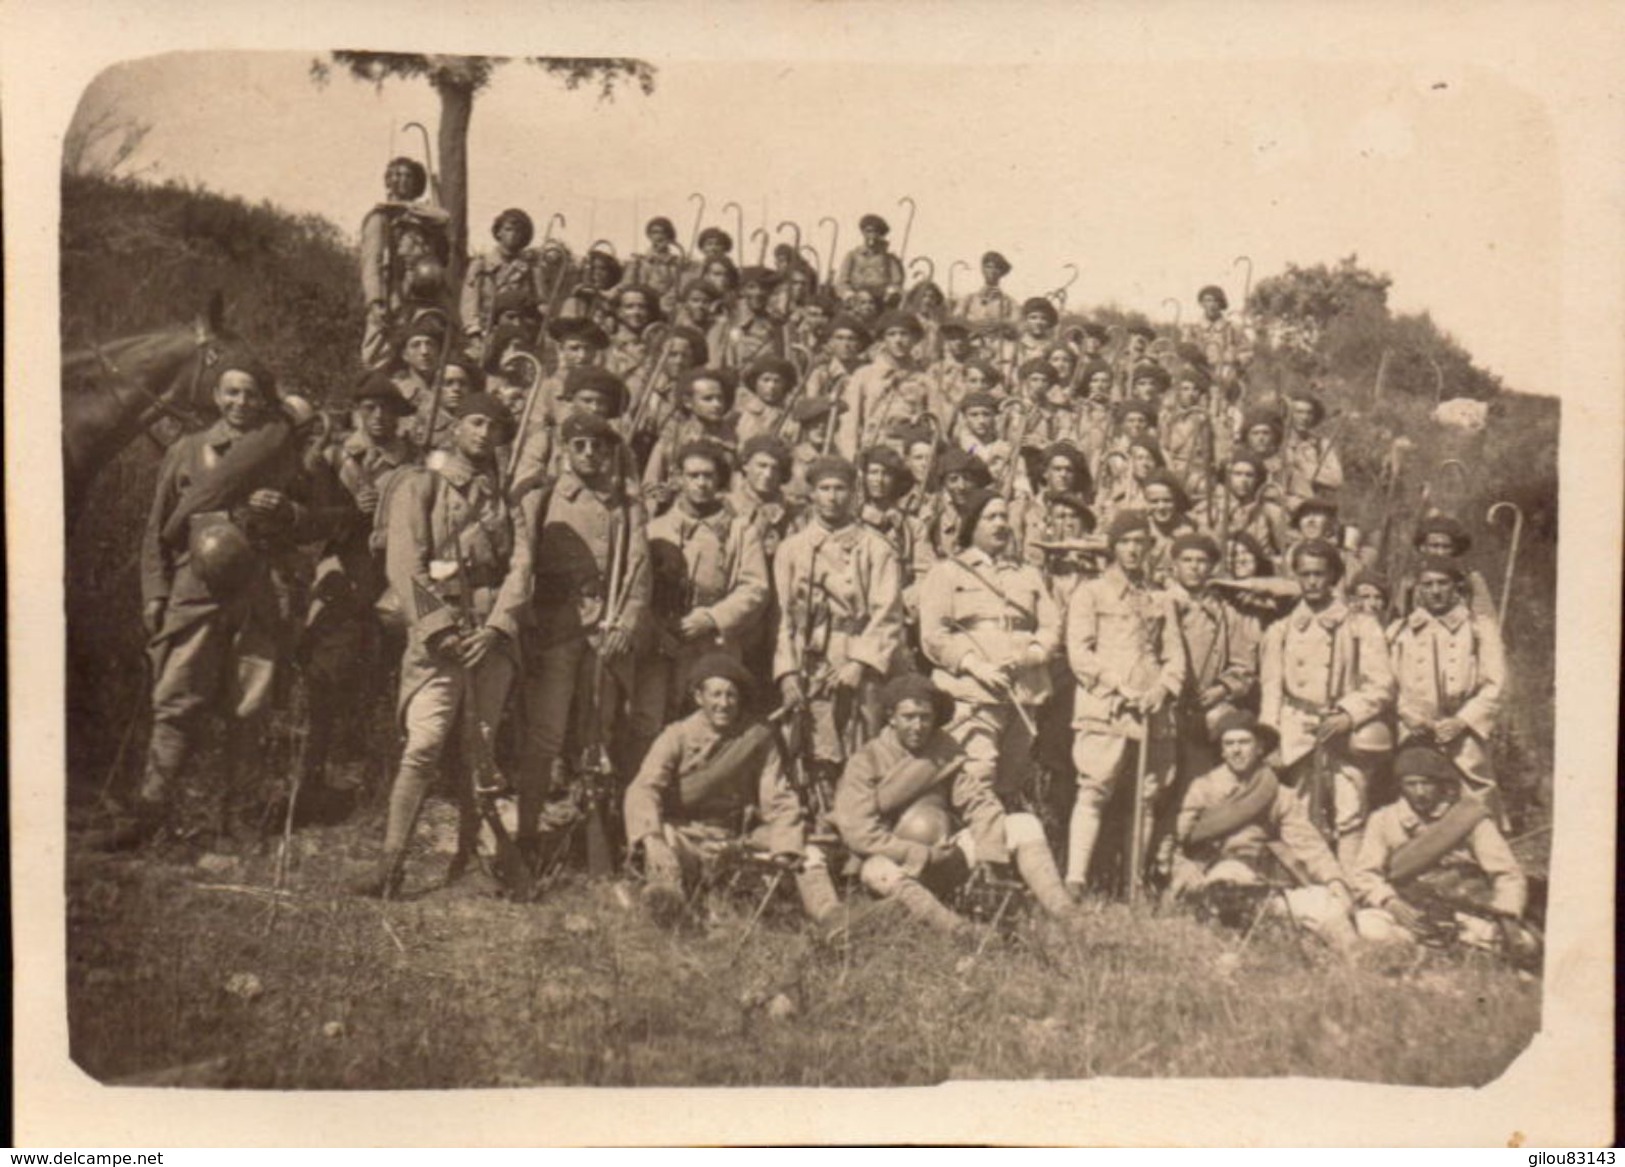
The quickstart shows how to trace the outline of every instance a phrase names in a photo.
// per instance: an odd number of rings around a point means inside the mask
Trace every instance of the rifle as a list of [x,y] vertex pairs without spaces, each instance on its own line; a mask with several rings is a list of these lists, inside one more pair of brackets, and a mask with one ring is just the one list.
[[1430,947],[1447,948],[1461,944],[1460,930],[1454,917],[1459,913],[1496,925],[1502,942],[1498,955],[1513,967],[1531,972],[1540,971],[1544,947],[1544,937],[1540,930],[1512,913],[1499,910],[1465,896],[1431,888],[1417,878],[1397,888],[1401,897],[1420,910],[1423,919],[1417,940]]
[[[478,708],[473,685],[473,668],[458,666],[460,713],[467,760],[469,765],[473,808],[494,836],[497,868],[493,873],[515,902],[528,902],[534,895],[533,871],[509,833],[496,804],[497,797],[507,789],[507,783],[496,762],[493,730]],[[467,636],[479,631],[467,593],[457,608],[459,634]],[[466,557],[460,557],[459,570],[465,589],[470,587],[470,566]]]
[[[585,825],[588,874],[594,878],[608,877],[613,867],[605,807],[613,793],[616,774],[604,740],[604,706],[607,672],[601,639],[593,661],[593,674],[584,745],[577,770],[577,777],[585,806]],[[618,509],[612,517],[609,574],[600,631],[605,632],[614,627],[618,621],[628,593],[630,566],[630,516]]]

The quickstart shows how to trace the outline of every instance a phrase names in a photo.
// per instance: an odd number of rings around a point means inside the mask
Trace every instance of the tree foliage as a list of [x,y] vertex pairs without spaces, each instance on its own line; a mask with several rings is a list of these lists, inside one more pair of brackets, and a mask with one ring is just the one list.
[[1248,307],[1254,314],[1294,323],[1312,324],[1316,329],[1324,329],[1336,316],[1360,306],[1385,308],[1391,277],[1360,268],[1356,254],[1351,254],[1330,267],[1323,263],[1308,267],[1289,264],[1285,272],[1262,280],[1252,291]]

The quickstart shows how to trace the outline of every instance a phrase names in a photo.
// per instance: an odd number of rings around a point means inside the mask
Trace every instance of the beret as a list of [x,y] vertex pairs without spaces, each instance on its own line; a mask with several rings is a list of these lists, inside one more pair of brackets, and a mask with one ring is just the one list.
[[1112,370],[1107,363],[1097,358],[1092,358],[1083,365],[1078,374],[1078,383],[1086,387],[1096,374],[1104,373],[1110,377]]
[[1161,364],[1151,361],[1147,361],[1136,366],[1133,370],[1131,380],[1135,382],[1143,380],[1151,380],[1159,390],[1167,390],[1171,384],[1171,378],[1168,372]]
[[590,348],[601,349],[608,347],[609,338],[602,328],[587,317],[549,320],[547,331],[558,343],[573,339],[584,341]]
[[1253,452],[1244,450],[1233,453],[1228,462],[1228,466],[1232,468],[1238,465],[1248,465],[1252,467],[1261,479],[1267,475],[1267,468],[1263,458]]
[[873,230],[882,235],[889,235],[889,224],[880,216],[872,213],[864,215],[860,218],[859,225],[860,232]]
[[1141,533],[1150,535],[1149,521],[1144,511],[1130,508],[1117,511],[1113,516],[1108,528],[1107,538],[1108,546],[1113,546],[1122,539],[1132,534]]
[[1051,507],[1065,507],[1078,513],[1084,521],[1086,533],[1093,532],[1097,525],[1097,517],[1082,495],[1075,493],[1050,495],[1048,500]]
[[1391,585],[1386,575],[1374,569],[1366,568],[1357,573],[1350,583],[1349,587],[1351,592],[1357,591],[1362,586],[1372,587],[1380,591],[1385,598],[1391,595]]
[[881,336],[893,329],[903,329],[916,339],[923,337],[924,333],[923,327],[917,317],[910,313],[893,310],[882,315],[876,323],[875,332]]
[[1018,371],[1019,378],[1024,382],[1030,375],[1041,374],[1045,376],[1048,384],[1053,386],[1059,379],[1059,373],[1045,357],[1036,357],[1023,362]]
[[1420,548],[1428,534],[1441,533],[1447,535],[1453,540],[1458,555],[1463,554],[1471,548],[1471,538],[1463,525],[1451,516],[1441,513],[1427,516],[1418,523],[1413,536],[1413,546]]
[[215,371],[214,384],[217,388],[225,373],[234,371],[245,373],[252,377],[256,385],[268,401],[276,396],[275,380],[269,369],[256,358],[250,355],[244,350],[238,349],[224,355]]
[[724,251],[731,250],[734,242],[731,236],[722,229],[714,226],[706,228],[700,232],[697,241],[697,246],[703,248],[707,243],[715,241],[720,242]]
[[860,455],[858,464],[860,471],[866,471],[871,464],[878,464],[886,467],[893,474],[892,498],[884,500],[870,500],[889,502],[908,493],[916,483],[914,473],[908,468],[900,454],[890,446],[882,445],[869,448]]
[[636,293],[642,294],[650,311],[651,322],[664,320],[664,314],[660,306],[660,294],[650,286],[638,283],[624,284],[616,288],[612,295],[613,301],[618,307],[627,294]]
[[595,249],[588,253],[584,262],[589,265],[595,262],[605,267],[607,271],[607,284],[612,287],[619,282],[624,271],[624,267],[618,258],[607,251]]
[[1098,323],[1088,322],[1083,325],[1081,330],[1087,338],[1093,339],[1105,343],[1109,338],[1108,329]]
[[1279,437],[1283,428],[1283,423],[1279,414],[1271,410],[1261,409],[1248,412],[1244,418],[1242,429],[1244,435],[1251,430],[1260,426],[1269,426]]
[[592,411],[578,409],[571,412],[564,420],[560,428],[561,436],[566,443],[577,438],[596,437],[611,443],[618,442],[619,438],[618,434],[608,421]]
[[957,318],[951,318],[943,321],[939,326],[938,333],[943,339],[957,339],[967,337],[970,332],[970,326],[968,322]]
[[417,336],[425,336],[439,344],[447,334],[439,316],[429,313],[422,313],[412,320],[404,324],[395,334],[396,345],[403,348],[408,341]]
[[[1188,494],[1177,478],[1166,469],[1159,466],[1142,484],[1142,491],[1155,485],[1165,487],[1170,491],[1176,510],[1182,514],[1189,509],[1190,504]],[[1137,441],[1134,445],[1143,445]]]
[[663,216],[657,216],[650,219],[646,225],[645,230],[646,235],[658,228],[663,228],[666,234],[675,238],[676,230],[671,220]]
[[751,265],[739,270],[739,282],[741,286],[752,284],[768,289],[775,287],[781,282],[779,274],[771,269],[763,266]]
[[853,333],[860,348],[867,348],[873,339],[863,323],[853,316],[844,313],[836,316],[829,324],[829,332],[832,337],[837,331],[848,330]]
[[469,390],[473,392],[483,392],[485,385],[485,374],[478,362],[470,354],[459,352],[453,354],[445,363],[446,369],[456,368],[465,372]]
[[733,465],[732,453],[726,448],[714,440],[703,438],[686,443],[678,449],[672,462],[673,466],[680,469],[689,458],[703,458],[710,461],[717,473],[719,489],[726,490],[731,480]]
[[1451,760],[1435,750],[1424,746],[1412,745],[1400,749],[1396,754],[1393,765],[1393,774],[1402,781],[1407,777],[1422,777],[1454,783],[1460,783],[1462,773]]
[[1139,336],[1149,341],[1156,339],[1156,333],[1150,326],[1145,324],[1136,323],[1127,326],[1126,331],[1129,336]]
[[1063,440],[1054,443],[1043,449],[1041,456],[1041,464],[1047,467],[1054,459],[1063,458],[1068,461],[1079,475],[1081,481],[1087,481],[1088,477],[1087,460],[1083,452],[1071,443]]
[[1212,563],[1217,564],[1220,560],[1221,554],[1215,541],[1208,535],[1198,532],[1189,532],[1174,538],[1171,549],[1171,556],[1176,559],[1186,550],[1197,550],[1206,554]]
[[1268,750],[1279,737],[1272,728],[1257,721],[1252,713],[1232,706],[1218,717],[1211,731],[1211,740],[1216,743],[1220,742],[1225,734],[1230,732],[1243,731],[1250,733]]
[[743,375],[742,383],[754,391],[760,378],[767,373],[777,373],[787,388],[794,385],[798,379],[796,369],[792,363],[779,357],[768,356],[760,359],[748,368]]
[[892,678],[881,688],[880,701],[882,709],[888,717],[903,701],[912,700],[926,702],[932,707],[939,725],[947,721],[953,710],[953,699],[935,687],[926,675],[918,673],[905,673]]
[[972,541],[976,527],[985,508],[995,501],[1002,501],[1002,496],[990,489],[978,488],[969,495],[960,509],[961,517],[956,534],[957,545],[962,549],[968,548]]
[[748,698],[754,693],[755,681],[751,674],[737,658],[724,651],[712,651],[701,656],[689,666],[686,676],[686,687],[691,689],[710,679],[721,678],[732,682],[739,690],[742,696]]
[[516,422],[511,412],[505,405],[492,395],[481,392],[468,395],[457,410],[456,415],[459,420],[470,417],[481,416],[499,424],[511,435],[516,428]]
[[521,247],[527,246],[534,237],[534,225],[530,216],[520,208],[508,208],[499,213],[493,221],[491,230],[494,237],[499,232],[504,223],[511,222],[517,223],[522,229]]
[[1116,408],[1117,421],[1121,423],[1129,414],[1138,414],[1150,421],[1155,422],[1155,408],[1150,403],[1136,399],[1122,401]]
[[1216,297],[1222,310],[1228,308],[1228,299],[1225,292],[1217,285],[1210,284],[1202,287],[1197,294],[1198,302],[1209,295]]
[[819,482],[832,477],[842,480],[850,487],[856,483],[856,471],[852,464],[843,458],[833,455],[821,455],[812,462],[805,477],[809,487],[815,487]]
[[1317,424],[1324,419],[1326,412],[1325,405],[1317,395],[1306,390],[1302,390],[1289,394],[1288,399],[1290,403],[1304,402],[1311,406],[1313,417],[1311,424]]
[[1290,515],[1290,524],[1296,527],[1304,516],[1317,513],[1323,514],[1334,520],[1338,517],[1338,508],[1336,504],[1328,499],[1318,498],[1308,498],[1296,505]]
[[709,347],[705,336],[698,330],[686,325],[674,325],[667,334],[666,342],[680,338],[687,341],[691,358],[699,365],[705,365],[709,358]]
[[750,438],[742,445],[739,455],[739,462],[742,467],[756,456],[764,453],[775,459],[779,464],[781,475],[788,471],[792,457],[790,449],[782,439],[771,433],[760,433]]
[[1012,269],[1011,264],[1003,254],[995,250],[989,250],[983,254],[980,261],[983,266],[992,264],[998,267],[1002,275],[1007,275]]
[[977,391],[966,394],[961,400],[959,408],[961,413],[966,413],[973,409],[982,408],[997,412],[1000,407],[999,399],[989,392],[981,391]]
[[738,383],[736,375],[730,369],[714,369],[701,367],[687,370],[678,378],[677,388],[680,395],[687,395],[697,383],[708,381],[717,383],[722,391],[726,409],[732,410]]
[[1211,388],[1213,378],[1207,368],[1201,365],[1188,364],[1181,367],[1178,376],[1179,380],[1191,382],[1198,390],[1205,392]]
[[596,366],[583,366],[572,370],[567,374],[563,389],[563,397],[568,399],[583,391],[597,391],[609,398],[611,416],[620,416],[627,404],[628,392],[623,380],[606,369]]
[[991,485],[992,479],[991,471],[983,460],[971,453],[960,448],[952,448],[943,455],[940,461],[940,471],[944,480],[955,474],[962,474],[971,478],[976,487],[985,487]]
[[412,405],[403,395],[390,377],[382,369],[369,372],[356,387],[352,394],[352,401],[356,403],[368,400],[378,400],[390,412],[402,417],[412,415],[415,411]]
[[[989,388],[996,387],[1002,384],[1003,378],[1002,372],[991,362],[981,359],[974,359],[966,362],[966,368],[975,368],[982,374],[984,382]],[[961,409],[965,408],[961,403]]]
[[1021,315],[1025,316],[1030,313],[1039,312],[1043,313],[1053,325],[1059,318],[1058,311],[1053,302],[1046,297],[1039,296],[1027,299],[1023,304],[1021,310]]

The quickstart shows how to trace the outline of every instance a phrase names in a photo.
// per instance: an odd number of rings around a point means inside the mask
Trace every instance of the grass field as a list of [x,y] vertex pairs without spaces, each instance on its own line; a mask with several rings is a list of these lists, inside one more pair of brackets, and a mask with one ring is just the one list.
[[1477,956],[1366,954],[1351,968],[1271,922],[1243,937],[1146,907],[1099,906],[1083,941],[1068,940],[1033,919],[982,951],[918,930],[885,909],[863,920],[843,948],[813,942],[785,895],[750,929],[754,896],[712,896],[694,929],[674,936],[646,920],[629,884],[567,880],[531,906],[478,895],[478,879],[441,888],[451,811],[442,805],[425,816],[404,900],[387,904],[347,897],[341,890],[375,855],[376,820],[296,832],[282,895],[273,891],[277,847],[192,861],[75,854],[68,867],[70,1036],[73,1060],[98,1079],[249,1088],[425,1088],[544,1085],[925,1085],[952,1079],[1056,1079],[1100,1076],[1265,1077],[1291,1075],[1439,1086],[1479,1085],[1496,1078],[1539,1028],[1540,982]]

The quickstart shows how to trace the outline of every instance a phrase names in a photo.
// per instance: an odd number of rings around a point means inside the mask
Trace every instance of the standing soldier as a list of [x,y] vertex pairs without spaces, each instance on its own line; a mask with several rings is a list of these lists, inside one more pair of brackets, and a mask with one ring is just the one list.
[[1209,284],[1198,291],[1198,302],[1203,312],[1203,319],[1192,325],[1190,331],[1191,339],[1200,346],[1221,387],[1228,388],[1240,379],[1251,356],[1250,346],[1243,330],[1227,319],[1228,299],[1221,287]]
[[767,606],[769,590],[768,566],[758,533],[749,519],[734,513],[723,498],[731,477],[731,455],[709,442],[695,442],[682,448],[675,459],[678,495],[674,506],[648,524],[647,535],[653,576],[650,609],[652,641],[637,663],[629,727],[633,756],[640,758],[663,726],[676,714],[683,678],[700,657],[719,649],[738,659]]
[[1203,504],[1213,491],[1214,431],[1207,397],[1212,378],[1202,367],[1186,365],[1179,372],[1173,398],[1158,423],[1158,435],[1169,469],[1196,505]]
[[[389,507],[385,573],[408,629],[402,663],[399,714],[406,741],[392,788],[382,855],[375,871],[355,886],[357,894],[390,897],[402,882],[405,848],[446,746],[456,735],[465,767],[490,748],[515,672],[518,627],[531,586],[531,546],[501,490],[494,450],[511,435],[511,414],[492,397],[478,393],[464,400],[455,428],[453,448],[431,469],[410,470],[393,489]],[[467,858],[477,831],[472,777],[460,782],[459,858]]]
[[1239,534],[1247,534],[1254,539],[1267,556],[1276,560],[1283,556],[1290,541],[1290,520],[1280,504],[1262,496],[1262,486],[1267,470],[1262,458],[1248,451],[1233,455],[1226,469],[1224,486],[1201,512],[1217,540],[1227,540]]
[[[783,441],[770,435],[759,435],[741,445],[740,470],[729,496],[729,507],[749,526],[760,543],[770,572],[779,547],[801,520],[801,507],[784,493],[791,467],[791,452]],[[769,586],[766,610],[746,636],[742,657],[752,676],[770,676],[781,610],[778,598]]]
[[[695,711],[663,728],[645,755],[624,797],[624,814],[629,849],[642,851],[645,882],[642,898],[658,922],[671,922],[679,918],[686,904],[685,886],[697,884],[729,848],[740,845],[797,872],[795,880],[804,911],[816,924],[828,918],[840,905],[819,848],[807,846],[804,810],[785,773],[780,754],[751,707],[756,686],[750,673],[728,653],[710,653],[695,660],[686,678]],[[740,826],[752,819],[758,824],[739,841]]]
[[738,395],[736,407],[737,416],[736,429],[739,442],[745,443],[760,435],[779,436],[787,427],[789,399],[799,380],[794,365],[780,357],[766,356],[751,366],[742,376],[742,391]]
[[663,216],[657,216],[648,221],[644,232],[649,243],[649,250],[632,256],[627,269],[627,279],[630,283],[649,287],[656,293],[660,307],[668,314],[675,311],[685,260],[675,242],[676,232],[671,220]]
[[658,345],[651,345],[651,325],[664,322],[664,314],[660,308],[658,292],[649,287],[623,282],[607,298],[613,312],[613,326],[603,366],[622,378],[627,378],[657,355],[650,348],[658,349]]
[[950,319],[941,324],[939,335],[943,343],[943,354],[927,370],[931,385],[929,409],[944,426],[945,433],[951,430],[960,401],[969,391],[966,381],[967,366],[971,353],[968,327],[963,321]]
[[1300,502],[1313,498],[1334,500],[1343,486],[1344,478],[1340,456],[1332,438],[1315,432],[1325,417],[1325,406],[1315,394],[1306,391],[1291,394],[1288,404],[1289,425],[1281,449],[1281,483],[1285,505],[1290,508]]
[[916,612],[918,583],[935,559],[929,540],[915,518],[901,505],[916,485],[914,476],[899,453],[890,446],[874,446],[865,451],[858,462],[859,520],[887,540],[897,556],[902,580],[902,595],[905,621],[912,623]]
[[1123,400],[1129,398],[1135,371],[1143,364],[1151,360],[1148,347],[1156,338],[1156,332],[1146,324],[1132,324],[1126,328],[1126,344],[1115,361],[1114,372],[1117,400]]
[[1460,594],[1465,576],[1459,561],[1443,556],[1425,556],[1417,572],[1414,609],[1397,623],[1389,638],[1398,689],[1397,710],[1403,737],[1427,743],[1451,760],[1471,789],[1486,796],[1496,790],[1488,746],[1501,708],[1506,666],[1500,633],[1494,622],[1475,617]]
[[814,775],[827,785],[854,748],[879,728],[878,688],[894,669],[903,643],[900,566],[890,545],[879,535],[854,518],[855,469],[840,458],[821,457],[808,470],[812,521],[782,542],[773,564],[775,590],[783,609],[772,669],[786,705],[805,712],[810,726],[801,750],[821,773]]
[[1147,516],[1152,540],[1145,566],[1146,573],[1155,585],[1162,586],[1171,574],[1173,563],[1173,545],[1179,538],[1196,532],[1196,527],[1187,517],[1189,503],[1179,483],[1163,468],[1157,468],[1146,477],[1141,485],[1141,504]]
[[1371,617],[1353,610],[1336,594],[1343,564],[1335,546],[1309,539],[1294,546],[1289,562],[1300,589],[1301,599],[1285,618],[1270,626],[1263,637],[1260,667],[1260,721],[1278,732],[1284,777],[1308,806],[1311,819],[1329,839],[1346,870],[1352,871],[1368,809],[1370,754],[1364,747],[1387,729],[1379,719],[1394,706],[1395,680],[1381,627]]
[[1033,360],[1043,360],[1050,348],[1056,344],[1055,331],[1059,321],[1059,313],[1054,303],[1046,296],[1028,298],[1022,305],[1022,330],[1007,358],[1008,369],[1016,370]]
[[1014,559],[1007,501],[987,489],[968,498],[958,533],[956,554],[932,566],[920,589],[921,648],[934,666],[933,683],[955,700],[955,717],[949,733],[967,751],[967,773],[990,783],[1005,801],[1027,793],[1035,737],[1033,716],[1051,696],[1050,663],[1060,645],[1060,616],[1038,569]]
[[389,361],[388,340],[410,298],[407,287],[427,274],[413,270],[424,261],[443,264],[445,236],[449,228],[449,216],[438,207],[422,201],[428,187],[427,169],[413,159],[398,156],[387,165],[385,175],[386,198],[366,214],[360,231],[360,277],[368,314],[361,349],[362,364],[373,368]]
[[1219,722],[1225,715],[1254,702],[1261,630],[1257,620],[1225,602],[1209,584],[1220,558],[1218,546],[1208,535],[1192,533],[1176,538],[1172,551],[1172,578],[1164,585],[1177,619],[1186,665],[1186,680],[1175,711],[1178,738],[1177,791],[1218,764]]
[[1012,525],[1016,533],[1016,544],[1024,561],[1037,566],[1044,564],[1047,555],[1033,541],[1058,539],[1053,512],[1054,501],[1075,495],[1086,496],[1092,493],[1092,485],[1084,456],[1075,446],[1065,441],[1051,444],[1036,460],[1040,471],[1037,491],[1032,497],[1015,500],[1012,504]]
[[500,213],[492,223],[492,233],[498,247],[490,253],[475,257],[467,270],[461,301],[461,315],[468,344],[479,347],[491,335],[497,323],[497,298],[503,291],[517,291],[531,305],[540,304],[544,294],[539,257],[529,246],[534,237],[534,227],[531,219],[522,209],[510,208]]
[[951,557],[958,548],[958,534],[964,507],[973,492],[992,487],[992,474],[985,462],[975,455],[960,449],[950,449],[941,458],[940,469],[944,489],[931,497],[933,503],[922,517],[925,521],[925,528],[937,558]]
[[[1490,587],[1481,573],[1465,564],[1464,559],[1472,544],[1471,536],[1460,521],[1447,514],[1437,512],[1424,516],[1417,524],[1412,537],[1413,550],[1426,562],[1431,557],[1440,557],[1461,563],[1464,578],[1459,591],[1475,618],[1482,623],[1498,623],[1498,617]],[[1396,588],[1397,608],[1402,613],[1407,613],[1414,607],[1413,594],[1416,584],[1414,572],[1408,572]]]
[[[1073,722],[1076,733],[1072,759],[1078,773],[1078,793],[1071,817],[1066,868],[1066,883],[1080,894],[1086,882],[1100,826],[1102,810],[1125,772],[1137,768],[1146,784],[1133,795],[1149,804],[1160,791],[1168,736],[1157,715],[1184,690],[1186,669],[1177,620],[1166,598],[1151,589],[1143,568],[1151,537],[1144,514],[1129,509],[1113,516],[1106,540],[1113,563],[1097,578],[1081,584],[1074,592],[1067,611],[1065,649],[1078,685]],[[1129,843],[1130,856],[1143,855],[1152,820],[1149,814],[1141,816],[1142,837]]]
[[831,322],[827,344],[828,357],[813,367],[806,377],[805,392],[807,397],[826,397],[845,401],[844,412],[850,412],[852,399],[849,389],[850,378],[862,367],[861,353],[872,343],[869,332],[859,321],[848,315],[839,315]]
[[[315,416],[308,403],[290,399],[278,410],[271,375],[251,360],[229,355],[218,365],[212,397],[220,418],[206,430],[181,437],[166,452],[141,548],[143,617],[153,678],[152,725],[146,768],[131,822],[117,824],[110,845],[134,844],[167,825],[183,833],[227,834],[240,810],[242,772],[252,767],[254,744],[270,705],[286,620],[275,574],[297,543],[321,537],[333,518],[304,504],[299,423]],[[192,790],[191,761],[212,713],[226,721],[224,781],[208,794]],[[170,805],[179,792],[190,806]]]
[[881,341],[880,350],[874,361],[852,372],[843,392],[849,409],[839,420],[835,441],[837,454],[854,460],[862,451],[880,440],[889,421],[911,417],[914,411],[909,401],[910,391],[905,385],[919,374],[919,365],[910,354],[923,333],[918,320],[906,312],[888,312],[877,324]]
[[962,317],[973,327],[991,324],[1013,324],[1016,316],[1016,303],[999,285],[1012,269],[1011,264],[1001,253],[991,250],[984,253],[980,262],[984,283],[980,289],[967,295],[961,300],[956,314]]
[[590,736],[609,732],[620,693],[631,691],[631,655],[650,600],[651,580],[644,512],[623,481],[622,441],[607,420],[588,410],[570,414],[560,428],[565,454],[564,468],[550,490],[531,491],[523,497],[524,516],[535,549],[533,627],[527,630],[521,696],[523,740],[518,771],[519,817],[516,835],[522,849],[534,851],[539,838],[540,816],[555,764],[561,757],[568,727],[598,717],[584,728]]
[[783,356],[783,337],[781,328],[768,309],[769,297],[778,280],[769,268],[752,266],[741,271],[739,304],[726,329],[725,340],[718,355],[718,363],[725,368],[740,372],[759,361]]
[[873,295],[877,306],[884,308],[896,304],[901,296],[905,275],[901,261],[888,250],[889,225],[877,214],[865,214],[860,220],[859,227],[863,242],[842,259],[836,281],[836,291],[843,299],[850,298],[860,291],[868,291]]

